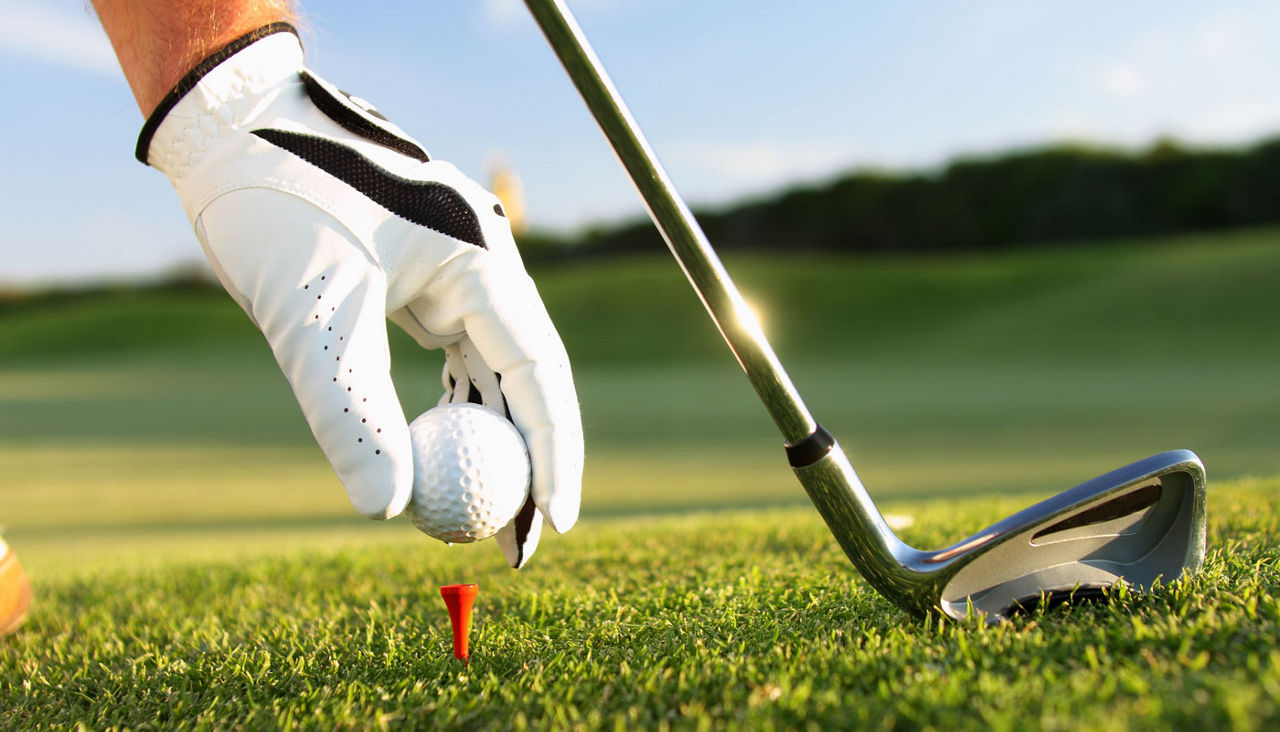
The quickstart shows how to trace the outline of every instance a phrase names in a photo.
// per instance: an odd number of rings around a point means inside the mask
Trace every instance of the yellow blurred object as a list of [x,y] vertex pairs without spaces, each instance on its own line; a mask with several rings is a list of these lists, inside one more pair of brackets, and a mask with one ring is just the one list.
[[10,634],[18,628],[24,621],[32,599],[32,592],[25,574],[15,555],[4,542],[0,539],[0,637]]
[[505,158],[497,155],[490,159],[488,167],[490,188],[499,199],[514,235],[518,236],[524,233],[527,226],[521,181]]

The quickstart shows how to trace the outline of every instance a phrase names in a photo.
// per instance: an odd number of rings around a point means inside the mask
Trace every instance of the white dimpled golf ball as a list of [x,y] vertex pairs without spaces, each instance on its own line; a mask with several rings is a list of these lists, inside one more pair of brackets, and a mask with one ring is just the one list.
[[407,511],[413,524],[424,533],[447,543],[469,543],[491,537],[512,520],[525,502],[529,492],[530,466],[527,448],[522,437],[511,422],[487,408],[473,404],[447,404],[426,411],[410,424],[414,455],[414,475],[413,496]]

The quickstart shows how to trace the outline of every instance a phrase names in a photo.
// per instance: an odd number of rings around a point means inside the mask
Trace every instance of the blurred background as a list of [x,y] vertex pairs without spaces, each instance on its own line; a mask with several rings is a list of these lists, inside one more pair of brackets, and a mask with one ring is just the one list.
[[[997,493],[1039,498],[1156,451],[1184,447],[1200,452],[1212,479],[1275,474],[1280,467],[1280,337],[1280,96],[1273,92],[1280,7],[1267,3],[947,3],[925,8],[821,2],[678,3],[673,0],[580,0],[570,3],[633,112],[746,294],[814,413],[841,439],[876,499],[909,513],[912,502]],[[131,158],[141,118],[97,22],[80,0],[0,0],[0,80],[10,99],[0,124],[5,173],[0,182],[0,525],[34,571],[88,571],[122,557],[227,556],[234,552],[414,538],[406,521],[388,527],[355,518],[259,335],[213,281],[166,178]],[[635,193],[519,1],[358,4],[316,0],[304,3],[309,64],[322,76],[374,103],[432,151],[522,204],[521,247],[574,361],[589,442],[584,518],[804,504],[771,423],[643,214]],[[440,360],[393,331],[394,375],[410,418],[436,401]],[[476,551],[477,561],[500,561],[497,551]]]

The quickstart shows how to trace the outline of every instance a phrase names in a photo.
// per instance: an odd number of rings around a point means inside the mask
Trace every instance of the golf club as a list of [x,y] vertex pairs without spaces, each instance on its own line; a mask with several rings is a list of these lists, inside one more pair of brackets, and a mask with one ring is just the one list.
[[959,619],[973,612],[991,621],[1035,604],[1101,594],[1118,582],[1141,592],[1194,571],[1202,562],[1206,544],[1205,473],[1199,457],[1185,449],[1162,453],[1095,478],[1004,519],[947,548],[935,551],[918,550],[905,544],[891,531],[834,438],[814,420],[766,339],[755,316],[734,285],[686,204],[679,196],[562,0],[526,0],[527,6],[643,198],[650,215],[781,432],[790,466],[853,564],[880,593],[906,611],[919,617],[935,609]]

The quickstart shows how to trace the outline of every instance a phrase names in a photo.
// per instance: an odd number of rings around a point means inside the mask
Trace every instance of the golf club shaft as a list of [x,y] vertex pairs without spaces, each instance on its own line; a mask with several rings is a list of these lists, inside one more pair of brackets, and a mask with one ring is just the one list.
[[[863,487],[844,451],[812,418],[772,350],[759,325],[653,153],[562,0],[524,0],[644,200],[652,218],[783,435],[794,472],[851,561],[872,586],[904,610],[919,616],[936,609],[958,619],[974,609],[995,618],[1026,599],[1043,600],[1048,593],[1104,588],[1131,575],[1140,588],[1198,566],[1204,554],[1203,468],[1194,454],[1183,451],[1162,454],[1108,474],[1032,506],[944,550],[929,552],[910,547],[895,535]],[[1136,519],[1146,532],[1121,532],[1128,539],[1121,552],[1102,562],[1109,536],[1070,532],[1087,527],[1073,521],[1115,522],[1156,504],[1134,504],[1134,496],[1161,498],[1167,489],[1171,499],[1153,511],[1167,526],[1145,515]],[[1034,540],[1046,532],[1055,538],[1037,545]],[[1072,555],[1073,546],[1083,547],[1081,556]]]
[[684,203],[640,131],[583,34],[562,0],[525,0],[528,7],[643,198],[649,214],[745,372],[788,445],[796,445],[812,435],[818,427],[762,332],[756,316],[739,293],[688,207]]

